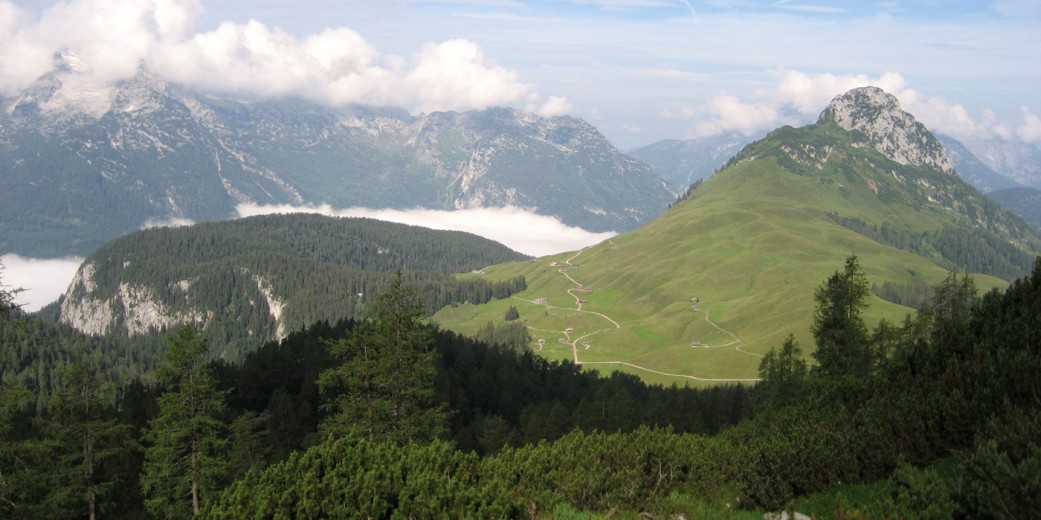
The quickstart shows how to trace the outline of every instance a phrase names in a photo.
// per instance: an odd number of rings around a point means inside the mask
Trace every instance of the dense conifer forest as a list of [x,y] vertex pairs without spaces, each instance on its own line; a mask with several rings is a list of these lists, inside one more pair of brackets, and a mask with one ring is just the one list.
[[1026,518],[1041,510],[1041,263],[1003,292],[978,294],[971,279],[952,272],[922,309],[899,323],[883,322],[871,330],[861,317],[870,288],[855,256],[817,288],[811,356],[791,337],[762,360],[759,385],[691,388],[653,386],[619,373],[606,378],[566,362],[551,362],[511,345],[491,344],[422,325],[423,299],[403,275],[398,273],[361,319],[318,322],[233,362],[215,360],[209,352],[218,347],[190,325],[166,333],[148,376],[110,363],[124,344],[85,338],[20,313],[3,292],[3,398],[0,402],[0,512],[9,518],[121,517],[125,518],[396,517],[556,517],[576,514],[726,516],[744,511],[785,510],[815,493],[873,483],[881,492],[836,499],[817,517],[874,518]]
[[[99,248],[86,260],[80,272],[89,273],[89,280],[73,286],[63,305],[103,306],[114,318],[106,330],[108,336],[141,336],[131,332],[133,318],[121,296],[129,292],[148,296],[150,305],[169,316],[191,316],[203,323],[203,334],[214,347],[213,356],[235,362],[265,342],[280,338],[280,332],[299,330],[317,322],[362,318],[375,296],[391,284],[396,271],[401,271],[407,282],[418,290],[425,313],[431,313],[444,306],[462,303],[482,303],[494,298],[504,298],[525,288],[524,278],[493,282],[482,279],[459,280],[455,275],[499,263],[524,260],[528,257],[489,240],[468,233],[441,231],[367,219],[295,214],[262,216],[176,228],[147,229],[124,236]],[[153,338],[152,345],[162,344]]]

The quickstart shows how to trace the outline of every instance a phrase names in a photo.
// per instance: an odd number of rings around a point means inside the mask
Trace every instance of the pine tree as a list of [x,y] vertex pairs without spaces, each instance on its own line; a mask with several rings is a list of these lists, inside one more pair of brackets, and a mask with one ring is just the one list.
[[871,373],[873,359],[867,328],[861,315],[862,310],[867,307],[867,299],[870,293],[870,284],[855,254],[847,258],[843,272],[837,271],[816,290],[815,297],[817,304],[811,329],[816,342],[817,349],[813,355],[818,364],[817,369],[821,374],[829,377],[844,376],[867,376]]
[[423,314],[412,287],[404,285],[399,271],[390,288],[376,298],[367,320],[359,325],[348,338],[331,344],[333,354],[343,360],[342,365],[324,371],[319,377],[319,385],[322,392],[332,397],[325,409],[331,414],[319,427],[324,435],[342,436],[352,434],[372,440],[388,440],[401,444],[430,441],[440,437],[447,429],[447,413],[442,404],[436,403],[434,395],[434,379],[436,374],[437,352],[431,347],[432,333],[419,322]]
[[226,428],[221,419],[225,408],[224,393],[217,389],[216,381],[207,362],[208,345],[197,330],[186,325],[167,338],[167,353],[164,363],[157,368],[156,377],[167,390],[158,397],[159,415],[150,421],[145,437],[148,443],[145,453],[144,471],[140,481],[146,498],[146,507],[157,517],[180,517],[199,514],[204,500],[208,500],[218,491],[217,485],[227,469],[223,453],[227,443],[224,434]]

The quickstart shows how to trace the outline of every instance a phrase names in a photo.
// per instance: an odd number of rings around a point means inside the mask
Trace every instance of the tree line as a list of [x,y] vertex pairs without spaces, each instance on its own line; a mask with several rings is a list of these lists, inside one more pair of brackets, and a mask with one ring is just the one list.
[[974,228],[970,229],[948,225],[936,230],[916,232],[901,228],[887,221],[878,226],[870,224],[856,217],[844,217],[829,211],[828,216],[838,224],[886,245],[936,260],[938,264],[950,269],[959,267],[971,271],[992,275],[1009,281],[1029,274],[1034,260],[1033,256],[987,229]]

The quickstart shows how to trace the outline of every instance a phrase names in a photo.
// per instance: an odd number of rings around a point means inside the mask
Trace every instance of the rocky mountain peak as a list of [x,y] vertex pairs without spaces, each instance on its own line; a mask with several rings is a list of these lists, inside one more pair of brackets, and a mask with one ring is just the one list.
[[832,122],[841,128],[854,134],[856,146],[869,146],[888,158],[900,164],[920,166],[949,174],[954,174],[954,166],[940,142],[919,122],[910,114],[902,110],[896,97],[876,87],[869,86],[853,89],[834,98],[818,119],[818,124]]

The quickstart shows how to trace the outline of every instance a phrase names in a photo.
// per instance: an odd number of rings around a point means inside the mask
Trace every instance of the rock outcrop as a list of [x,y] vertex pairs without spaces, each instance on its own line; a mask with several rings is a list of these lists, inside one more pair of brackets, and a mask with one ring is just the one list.
[[818,125],[830,122],[855,135],[855,145],[871,147],[889,159],[901,164],[925,167],[948,174],[954,174],[954,166],[939,140],[910,114],[902,110],[896,97],[876,87],[864,87],[854,89],[834,98],[818,119]]

